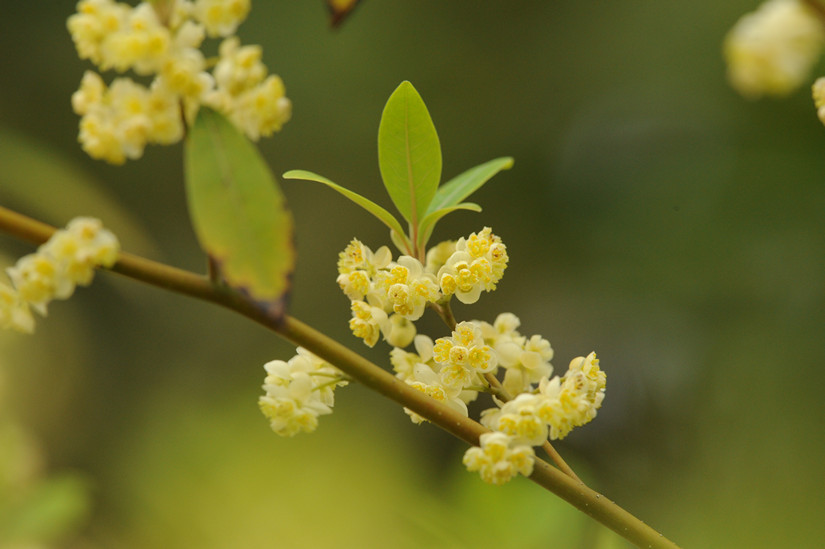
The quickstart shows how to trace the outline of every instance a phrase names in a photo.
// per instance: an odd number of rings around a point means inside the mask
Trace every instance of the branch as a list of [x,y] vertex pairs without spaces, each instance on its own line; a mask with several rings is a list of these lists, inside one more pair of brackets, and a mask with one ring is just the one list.
[[[122,252],[111,271],[151,285],[213,303],[232,310],[272,330],[292,343],[303,347],[368,387],[419,414],[451,434],[474,446],[479,445],[479,436],[489,431],[476,421],[462,415],[404,383],[388,372],[334,340],[289,315],[278,318],[272,317],[238,294],[222,287],[213,285],[206,277],[131,254]],[[679,549],[676,545],[634,516],[603,496],[537,457],[530,480],[549,490],[583,512],[638,546],[657,549]],[[42,244],[55,232],[55,228],[0,206],[0,230],[35,244]]]

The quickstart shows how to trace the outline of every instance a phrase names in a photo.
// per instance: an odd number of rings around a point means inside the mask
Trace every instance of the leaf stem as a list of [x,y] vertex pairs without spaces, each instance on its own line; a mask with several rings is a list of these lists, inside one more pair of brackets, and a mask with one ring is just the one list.
[[[224,287],[213,285],[206,277],[131,254],[122,252],[111,270],[127,277],[177,293],[183,294],[228,308],[270,329],[291,342],[308,350],[368,387],[423,416],[446,431],[472,445],[478,445],[480,435],[489,431],[482,425],[407,385],[385,370],[334,340],[289,315],[274,317],[240,295]],[[540,459],[536,459],[531,480],[550,491],[639,547],[658,549],[679,549],[676,545],[634,516],[581,482]],[[42,244],[55,232],[55,228],[0,206],[0,230],[35,244]]]

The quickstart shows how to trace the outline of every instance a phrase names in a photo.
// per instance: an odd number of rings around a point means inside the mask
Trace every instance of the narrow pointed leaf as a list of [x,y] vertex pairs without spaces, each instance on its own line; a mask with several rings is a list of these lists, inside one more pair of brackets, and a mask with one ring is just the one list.
[[318,182],[323,184],[335,190],[372,214],[390,228],[394,232],[406,243],[407,241],[404,231],[397,219],[392,214],[382,207],[368,199],[348,189],[339,185],[324,177],[308,171],[302,170],[292,170],[283,174],[283,179],[294,179]]
[[428,209],[428,214],[437,210],[457,204],[469,196],[495,175],[502,170],[511,168],[514,162],[512,157],[501,157],[471,168],[447,182],[439,188]]
[[420,224],[418,243],[419,248],[426,246],[437,222],[446,215],[457,210],[466,210],[479,212],[483,209],[477,204],[473,203],[462,203],[457,205],[443,208],[427,214]]
[[200,245],[213,261],[226,284],[247,295],[273,314],[281,314],[295,260],[292,218],[275,178],[255,146],[220,114],[202,107],[187,137],[185,151],[186,188],[190,214]]
[[425,105],[419,94],[409,82],[405,81],[391,95],[384,109],[379,127],[378,144],[379,167],[384,184],[398,210],[415,228],[423,217],[436,191],[441,175],[442,162],[440,145],[435,128]]

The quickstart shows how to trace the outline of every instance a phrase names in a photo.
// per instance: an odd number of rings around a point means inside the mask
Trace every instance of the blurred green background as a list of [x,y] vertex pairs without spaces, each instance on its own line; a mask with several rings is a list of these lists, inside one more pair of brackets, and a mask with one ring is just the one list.
[[[322,1],[254,2],[252,16],[238,31],[244,43],[261,43],[269,70],[283,76],[295,115],[281,133],[259,145],[276,172],[311,169],[390,207],[379,182],[375,141],[382,104],[400,81],[409,78],[424,97],[440,134],[446,179],[490,158],[512,154],[517,163],[475,195],[485,212],[455,214],[439,225],[434,240],[454,238],[490,225],[506,242],[512,261],[499,289],[472,307],[456,307],[458,317],[490,320],[505,310],[521,316],[523,334],[542,334],[554,344],[556,371],[563,372],[571,358],[596,350],[608,375],[607,397],[597,419],[556,446],[594,487],[686,548],[821,547],[825,537],[824,402],[825,367],[825,132],[805,89],[783,101],[747,102],[726,86],[720,44],[725,32],[754,1],[657,3],[620,1],[384,2],[366,0],[338,32],[329,30]],[[318,433],[284,440],[272,434],[256,406],[266,360],[291,357],[292,347],[233,313],[103,273],[92,287],[52,306],[32,337],[0,333],[0,516],[0,545],[80,548],[447,547],[627,547],[601,528],[523,478],[499,489],[485,486],[459,464],[465,446],[431,426],[414,426],[397,406],[357,386],[339,391],[335,415],[322,418]],[[77,214],[98,216],[119,234],[125,249],[199,272],[205,265],[188,223],[181,179],[181,146],[148,149],[143,159],[116,168],[86,158],[76,142],[77,120],[68,102],[88,64],[78,60],[64,24],[74,2],[5,3],[0,25],[0,203],[60,226]],[[334,283],[336,255],[354,235],[374,248],[388,242],[385,228],[329,189],[292,180],[283,185],[296,219],[298,258],[291,313],[386,365],[386,346],[369,351],[347,332],[348,302]],[[32,248],[0,234],[4,267]],[[439,328],[430,318],[422,330]]]

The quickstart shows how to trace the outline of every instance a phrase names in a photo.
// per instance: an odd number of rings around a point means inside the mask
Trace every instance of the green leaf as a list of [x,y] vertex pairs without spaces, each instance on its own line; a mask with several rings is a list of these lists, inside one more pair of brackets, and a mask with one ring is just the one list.
[[502,170],[511,168],[514,162],[512,157],[501,157],[471,168],[447,182],[439,188],[427,211],[428,214],[440,209],[457,204],[477,190],[492,177]]
[[295,264],[295,252],[293,244],[293,222],[275,178],[255,146],[221,115],[209,109],[202,108],[186,139],[185,156],[186,187],[191,220],[201,246],[214,262],[227,285],[247,295],[275,315],[283,314],[284,299],[289,287],[289,278]]
[[407,245],[408,250],[410,249],[409,242],[401,225],[397,219],[392,214],[382,207],[368,199],[348,189],[339,185],[324,177],[308,171],[302,170],[292,170],[283,174],[283,179],[294,179],[318,182],[323,184],[335,190],[372,214],[391,229],[392,233],[400,237],[401,241]]
[[384,109],[379,127],[378,144],[379,167],[384,184],[395,205],[406,220],[410,222],[415,231],[436,192],[441,175],[442,162],[440,145],[435,128],[425,105],[419,94],[408,81],[401,83],[388,100]]
[[427,214],[420,224],[418,239],[418,248],[425,247],[432,233],[437,222],[447,214],[457,210],[466,210],[479,212],[483,209],[477,204],[473,203],[462,203],[457,205],[443,208]]

